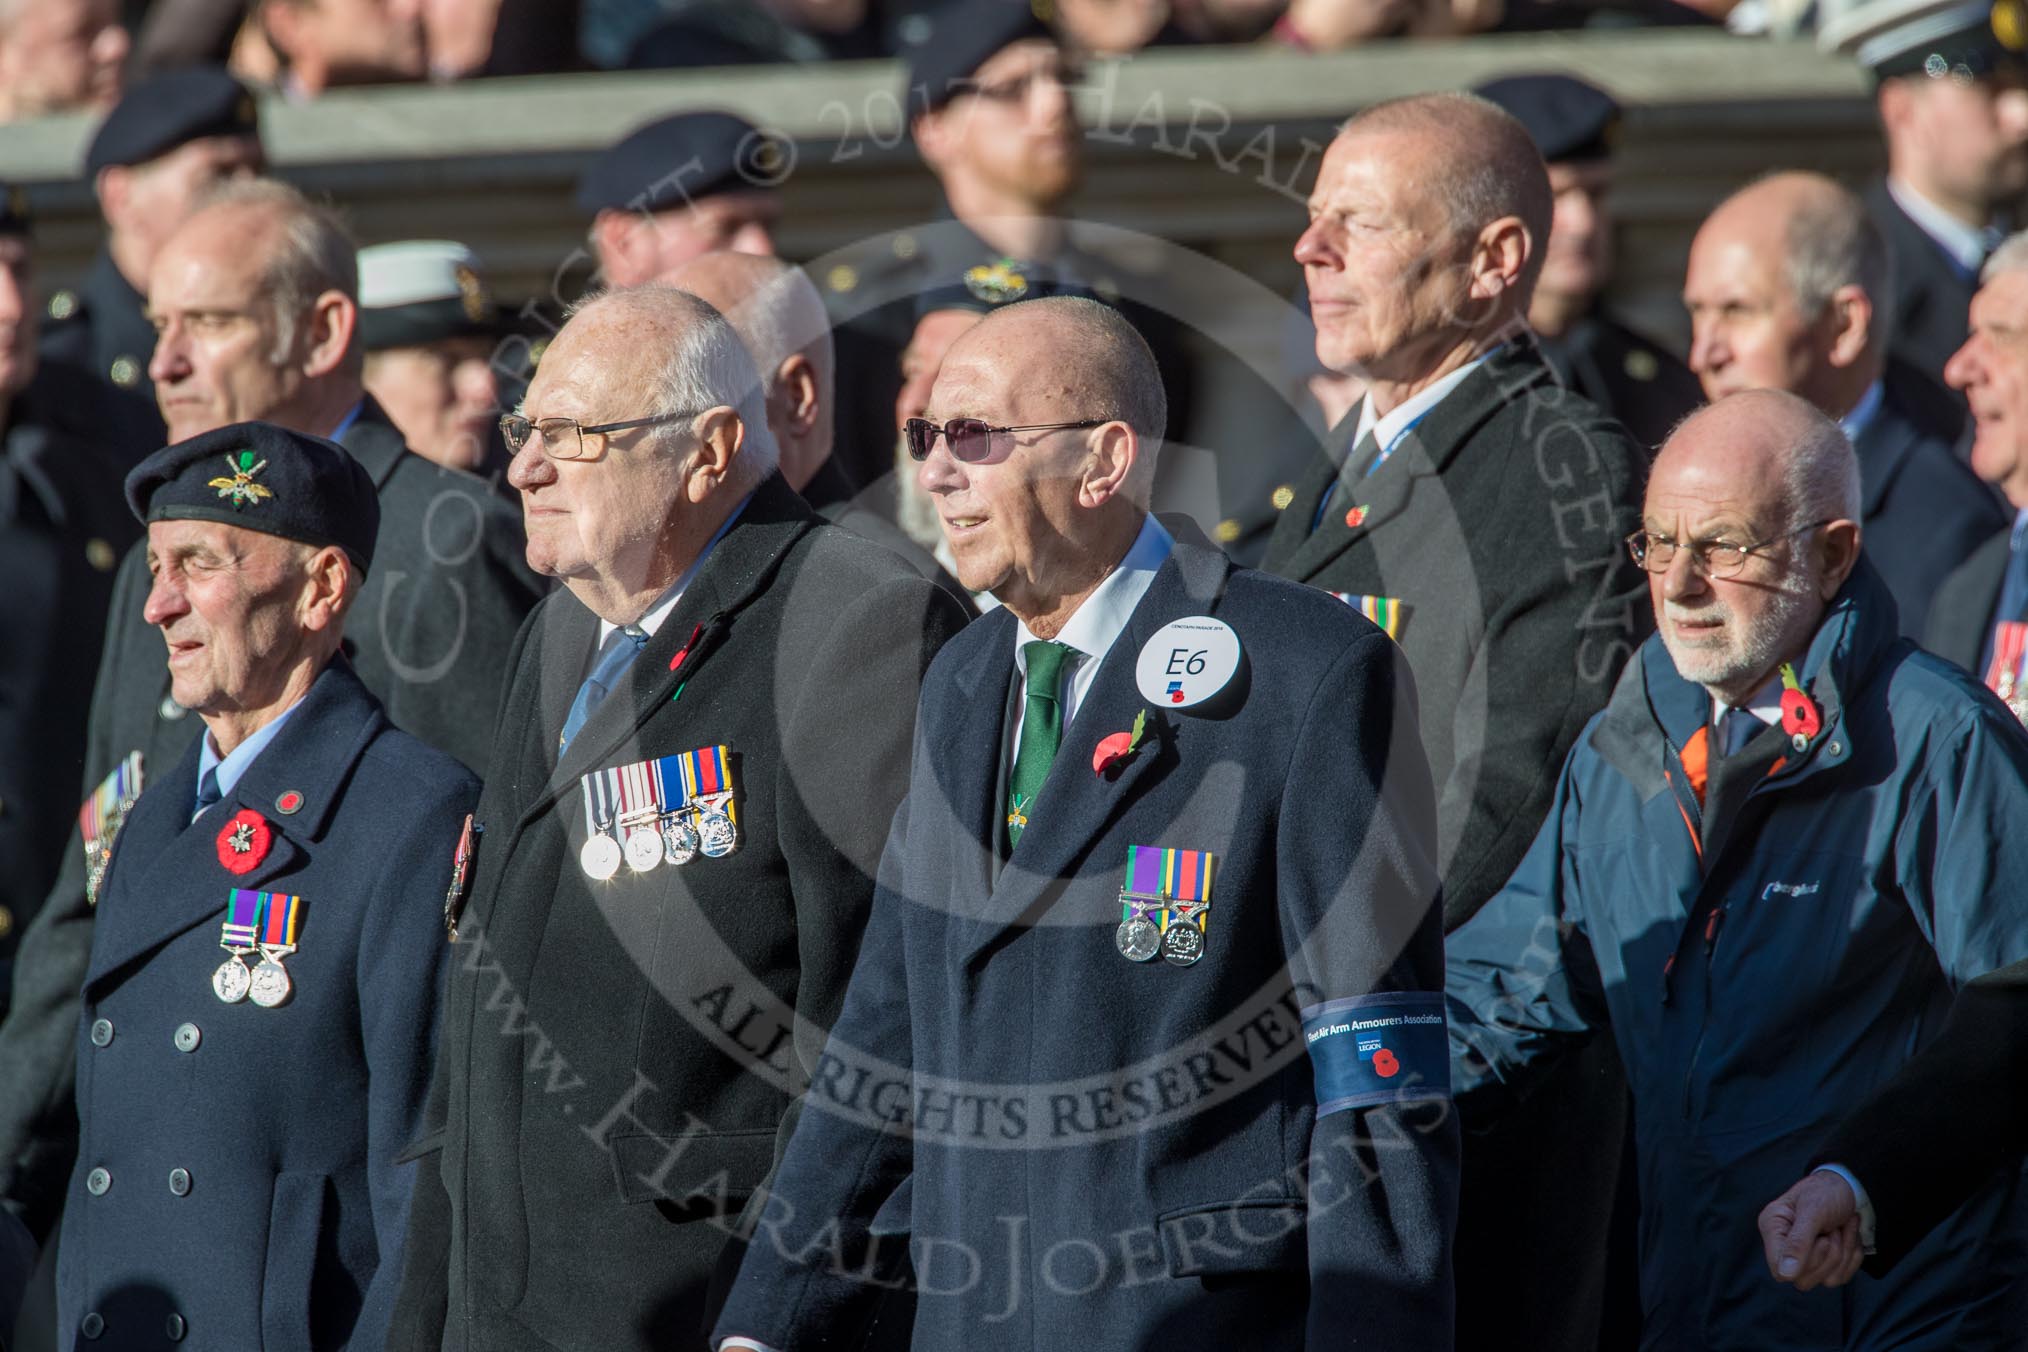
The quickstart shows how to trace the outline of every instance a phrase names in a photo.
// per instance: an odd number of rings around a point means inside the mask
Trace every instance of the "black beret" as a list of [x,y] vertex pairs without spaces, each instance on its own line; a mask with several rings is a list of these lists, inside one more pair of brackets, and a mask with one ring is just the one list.
[[677,114],[642,126],[594,159],[578,182],[575,204],[588,215],[607,209],[655,211],[681,206],[698,197],[740,188],[774,189],[787,175],[794,162],[783,143],[734,114],[717,110]]
[[508,331],[482,279],[478,257],[466,246],[452,241],[412,240],[372,246],[358,251],[360,324],[362,341],[367,351],[426,344],[457,338],[502,336]]
[[992,57],[1015,42],[1036,37],[1055,42],[1053,33],[1035,14],[1031,0],[953,0],[927,16],[931,26],[927,37],[909,53],[902,103],[910,116],[939,109],[967,89],[967,81]]
[[1610,157],[1622,110],[1609,94],[1579,79],[1559,73],[1507,77],[1480,85],[1473,92],[1501,107],[1524,126],[1546,163],[1602,160]]
[[1853,57],[1878,80],[1915,75],[1977,79],[2004,70],[2019,72],[2028,64],[2028,9],[2022,0],[1875,0],[1846,9],[1818,27],[1819,46]]
[[32,214],[25,189],[19,186],[0,183],[0,235],[26,235],[31,233],[33,224]]
[[133,469],[124,482],[129,507],[141,522],[188,520],[221,522],[315,546],[337,545],[345,550],[362,576],[371,564],[381,513],[375,486],[365,469],[337,443],[263,422],[243,422],[203,433],[155,452]]
[[154,74],[130,86],[94,135],[86,157],[87,176],[109,166],[130,166],[147,162],[195,140],[218,136],[259,136],[257,104],[248,89],[221,67],[193,67]]

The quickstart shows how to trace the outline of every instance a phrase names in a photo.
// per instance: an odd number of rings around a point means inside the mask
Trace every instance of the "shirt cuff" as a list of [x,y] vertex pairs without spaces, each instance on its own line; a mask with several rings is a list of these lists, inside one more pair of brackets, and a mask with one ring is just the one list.
[[1856,1201],[1860,1228],[1860,1239],[1863,1252],[1868,1255],[1876,1253],[1876,1215],[1868,1193],[1856,1177],[1845,1167],[1835,1164],[1825,1164],[1817,1167],[1813,1172],[1831,1174],[1843,1180],[1851,1190]]
[[718,1344],[718,1352],[776,1352],[776,1350],[758,1342],[738,1336],[729,1336]]

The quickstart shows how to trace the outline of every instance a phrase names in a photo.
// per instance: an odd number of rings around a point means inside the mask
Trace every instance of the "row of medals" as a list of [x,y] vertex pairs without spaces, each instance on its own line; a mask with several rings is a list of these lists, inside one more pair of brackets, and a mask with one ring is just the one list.
[[[1194,964],[1204,955],[1204,936],[1195,922],[1202,905],[1182,909],[1172,902],[1143,903],[1122,893],[1122,902],[1135,908],[1132,917],[1120,923],[1116,931],[1116,947],[1122,955],[1135,962],[1147,962],[1159,955],[1174,965],[1187,966]],[[1148,918],[1148,910],[1165,906],[1174,913],[1166,930]]]
[[251,969],[245,964],[244,956],[256,950],[248,948],[234,948],[230,950],[233,955],[220,965],[213,974],[212,982],[215,994],[223,1002],[230,1004],[249,998],[257,1005],[271,1009],[285,1002],[292,992],[292,982],[279,959],[294,948],[261,946],[262,961]]
[[2028,681],[2021,680],[2012,670],[2002,671],[1995,693],[2021,723],[2028,726]]
[[624,846],[616,836],[611,820],[601,821],[580,852],[581,870],[591,878],[602,881],[615,877],[623,860],[634,873],[647,873],[662,863],[685,865],[699,854],[718,859],[733,852],[737,845],[737,828],[724,805],[730,793],[700,799],[698,804],[669,813],[648,812],[621,819],[617,824],[624,837]]

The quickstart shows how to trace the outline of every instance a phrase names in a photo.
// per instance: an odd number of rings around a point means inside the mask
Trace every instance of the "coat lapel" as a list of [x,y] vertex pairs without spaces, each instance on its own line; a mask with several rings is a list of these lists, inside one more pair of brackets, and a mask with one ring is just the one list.
[[[1140,650],[1164,624],[1189,615],[1215,613],[1230,566],[1224,556],[1182,525],[1165,521],[1177,535],[1175,551],[1156,575],[1126,627],[1104,658],[1089,692],[1063,736],[1057,758],[1036,797],[1034,817],[1000,873],[984,915],[975,917],[963,948],[965,961],[974,963],[1027,928],[1054,906],[1095,845],[1110,834],[1126,808],[1176,766],[1174,715],[1150,708],[1139,692],[1135,671]],[[1138,712],[1149,710],[1147,730],[1140,751],[1111,777],[1101,776],[1091,767],[1094,749],[1103,736],[1130,729]]]
[[1853,443],[1860,467],[1862,486],[1861,517],[1870,519],[1877,513],[1919,434],[1901,417],[1892,400],[1884,397],[1870,423]]
[[[1470,437],[1505,404],[1555,382],[1554,373],[1531,338],[1523,337],[1507,342],[1406,432],[1380,468],[1339,490],[1314,532],[1307,529],[1337,471],[1328,465],[1312,467],[1277,525],[1271,568],[1282,576],[1310,582],[1356,543],[1408,510],[1419,481],[1443,475]],[[1291,549],[1285,548],[1298,533],[1304,537]],[[1344,435],[1349,418],[1331,435]]]
[[[772,582],[794,542],[821,522],[777,475],[758,487],[737,522],[719,541],[670,614],[629,667],[624,684],[593,713],[555,764],[544,791],[522,813],[523,824],[545,810],[583,775],[602,766],[644,758],[636,739],[642,727],[703,667],[732,633],[741,611]],[[562,724],[588,664],[597,633],[597,621],[580,603],[559,598],[557,605],[578,615],[558,622],[559,651],[544,655],[543,734],[552,757]],[[671,666],[680,650],[684,654],[680,666]]]
[[[190,823],[202,740],[192,743],[169,776],[146,791],[123,827],[95,925],[87,988],[206,919],[222,913],[233,889],[263,890],[271,880],[297,871],[309,856],[307,845],[322,838],[343,785],[363,749],[386,725],[376,703],[343,660],[335,660],[318,678],[287,724],[257,756],[231,794]],[[272,839],[267,854],[247,873],[232,873],[218,859],[220,831],[243,809],[252,809],[266,822]],[[318,898],[306,898],[305,935],[313,935],[309,914]]]
[[[947,817],[954,863],[951,879],[960,893],[950,899],[950,909],[976,922],[988,914],[1002,823],[1000,806],[1001,746],[1013,677],[1013,616],[1001,608],[973,623],[978,632],[965,634],[966,654],[952,669],[948,687],[940,686],[935,713],[925,706],[922,719],[928,766]],[[965,748],[964,754],[938,754],[935,747]],[[925,811],[921,803],[913,803],[912,815]]]

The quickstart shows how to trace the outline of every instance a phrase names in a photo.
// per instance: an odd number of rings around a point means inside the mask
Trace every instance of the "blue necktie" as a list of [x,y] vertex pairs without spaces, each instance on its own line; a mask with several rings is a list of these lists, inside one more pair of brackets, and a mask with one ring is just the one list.
[[1738,754],[1753,737],[1765,726],[1759,718],[1744,708],[1732,708],[1720,719],[1720,730],[1722,745],[1721,756],[1728,757]]
[[222,796],[218,781],[216,765],[206,770],[201,778],[194,811],[192,815],[192,821],[203,814],[209,807],[219,802]]
[[628,625],[614,630],[607,638],[594,669],[581,686],[567,715],[559,742],[560,756],[583,725],[603,702],[648,640],[648,634],[636,625]]

